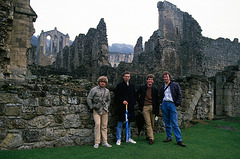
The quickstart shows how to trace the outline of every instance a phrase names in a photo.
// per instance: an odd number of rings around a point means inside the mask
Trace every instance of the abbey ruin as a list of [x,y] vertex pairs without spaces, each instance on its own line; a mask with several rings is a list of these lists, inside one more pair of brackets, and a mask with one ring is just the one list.
[[[102,17],[96,28],[90,28],[86,34],[79,34],[75,39],[72,45],[68,46],[67,38],[60,41],[66,45],[62,50],[57,46],[60,42],[55,40],[51,42],[51,51],[48,55],[57,55],[51,65],[41,67],[34,62],[27,62],[30,46],[30,39],[34,31],[33,24],[37,17],[28,0],[1,0],[1,10],[0,14],[1,22],[0,61],[1,65],[0,84],[0,149],[23,149],[68,146],[92,144],[94,135],[93,130],[94,123],[92,115],[89,111],[86,101],[87,94],[92,87],[96,85],[96,79],[101,75],[106,75],[109,79],[108,87],[111,92],[112,101],[109,114],[108,137],[111,141],[115,141],[116,127],[116,112],[113,93],[115,86],[121,79],[121,73],[127,70],[131,72],[131,79],[137,87],[145,82],[145,77],[149,72],[156,75],[155,84],[159,88],[162,83],[161,73],[166,70],[170,71],[173,75],[173,80],[178,82],[181,86],[183,97],[182,105],[178,108],[178,122],[181,128],[186,128],[190,126],[192,121],[201,120],[212,120],[215,116],[240,117],[240,44],[237,39],[232,40],[221,38],[215,40],[202,36],[200,25],[192,16],[166,1],[157,3],[159,14],[159,27],[144,45],[141,37],[138,37],[134,50],[132,63],[121,62],[116,68],[112,67],[109,60],[107,30],[107,25]],[[165,132],[161,115],[159,120],[155,122],[154,133]],[[133,137],[137,132],[134,123],[132,127]],[[43,57],[40,61],[45,62]]]
[[109,53],[109,57],[108,59],[112,67],[117,68],[120,63],[121,62],[132,63],[133,59],[133,53],[128,54],[124,53],[110,52]]
[[[53,30],[45,32],[42,30],[38,40],[37,52],[35,60],[36,60],[36,64],[43,66],[52,65],[53,61],[54,62],[58,52],[64,48],[65,46],[69,46],[69,35],[67,34],[65,35],[57,30],[56,26]],[[48,42],[47,40],[49,40],[49,44]]]

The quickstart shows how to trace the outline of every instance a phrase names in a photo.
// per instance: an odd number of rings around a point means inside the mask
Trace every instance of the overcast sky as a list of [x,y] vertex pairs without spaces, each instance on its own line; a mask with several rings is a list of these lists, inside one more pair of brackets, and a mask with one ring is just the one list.
[[[89,28],[96,28],[101,18],[104,18],[107,28],[108,42],[110,46],[113,43],[122,43],[134,45],[136,44],[138,37],[142,36],[144,42],[148,40],[154,31],[158,29],[158,13],[157,2],[160,0],[30,0],[30,4],[39,17],[34,24],[35,30],[35,35],[40,35],[42,29],[45,31],[53,30],[55,26],[61,32],[64,34],[69,34],[70,40],[74,40],[76,36],[81,33],[86,34]],[[235,38],[240,38],[240,0],[167,0],[177,6],[181,11],[188,12],[200,25],[203,31],[202,32],[203,36],[215,39],[219,37],[228,38],[232,40]]]

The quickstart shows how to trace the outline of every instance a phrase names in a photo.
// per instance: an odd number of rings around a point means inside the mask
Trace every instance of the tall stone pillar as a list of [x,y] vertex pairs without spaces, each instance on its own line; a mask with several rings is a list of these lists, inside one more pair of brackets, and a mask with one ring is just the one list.
[[[12,14],[10,15],[11,19],[9,22],[8,20],[9,26],[8,31],[6,37],[6,45],[7,45],[9,49],[7,50],[9,57],[8,55],[9,61],[9,65],[8,67],[9,71],[6,75],[5,73],[5,78],[24,78],[24,75],[26,75],[27,65],[27,50],[31,48],[31,40],[32,36],[35,31],[34,26],[33,28],[33,23],[36,20],[37,16],[33,9],[31,8],[30,4],[30,0],[4,0],[6,1],[1,2],[1,6],[4,5],[9,6],[8,10],[5,11]],[[1,22],[6,17],[1,17]]]

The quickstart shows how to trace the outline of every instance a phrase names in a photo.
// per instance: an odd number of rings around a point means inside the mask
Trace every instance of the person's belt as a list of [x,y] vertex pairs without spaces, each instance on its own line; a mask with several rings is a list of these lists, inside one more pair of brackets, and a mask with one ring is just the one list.
[[164,101],[162,102],[174,103],[173,101]]

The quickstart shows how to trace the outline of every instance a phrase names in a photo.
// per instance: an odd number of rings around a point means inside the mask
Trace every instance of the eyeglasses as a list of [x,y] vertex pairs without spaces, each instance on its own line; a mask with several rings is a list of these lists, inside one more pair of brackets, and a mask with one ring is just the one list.
[[129,76],[123,76],[129,78],[131,77]]

